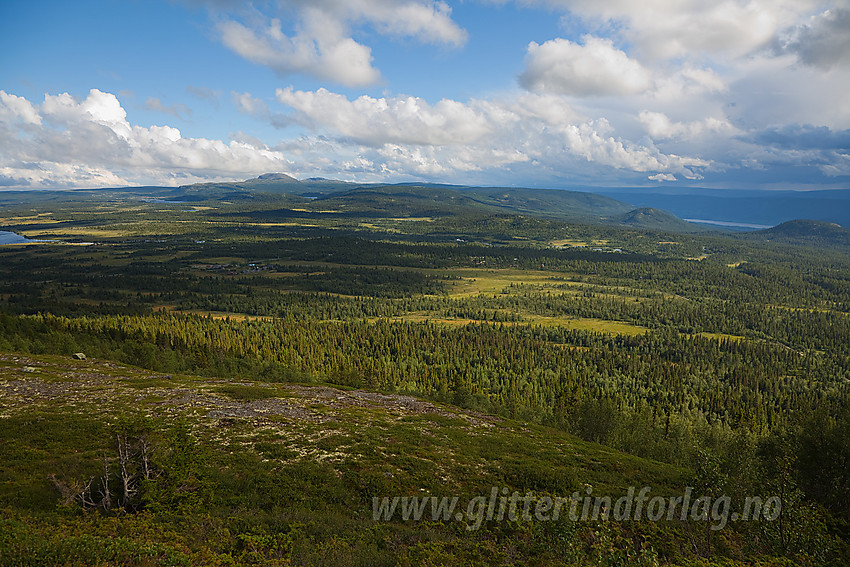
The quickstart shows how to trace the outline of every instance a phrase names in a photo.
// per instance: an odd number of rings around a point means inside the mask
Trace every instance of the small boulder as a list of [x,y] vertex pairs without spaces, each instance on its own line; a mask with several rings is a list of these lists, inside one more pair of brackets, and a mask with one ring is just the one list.
[[36,371],[36,368],[29,366],[25,366],[22,368],[22,372],[27,373],[31,373]]
[[83,353],[74,353],[72,356],[73,359],[78,360],[86,360],[86,355]]

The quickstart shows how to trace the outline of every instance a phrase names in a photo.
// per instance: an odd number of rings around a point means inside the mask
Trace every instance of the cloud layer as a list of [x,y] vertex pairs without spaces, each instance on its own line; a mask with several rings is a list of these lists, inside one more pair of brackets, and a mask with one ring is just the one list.
[[781,30],[798,23],[800,19],[825,3],[814,0],[729,0],[722,2],[707,2],[699,0],[647,0],[641,3],[628,0],[544,0],[540,2],[568,11],[583,19],[589,25],[603,31],[614,28],[623,40],[631,44],[642,57],[655,60],[700,56],[741,57],[767,46]]
[[170,185],[219,176],[228,177],[286,169],[291,166],[281,153],[235,141],[229,143],[201,138],[184,138],[178,129],[167,126],[143,127],[132,125],[126,120],[126,112],[115,95],[92,89],[85,99],[77,100],[67,94],[46,95],[42,104],[35,105],[21,97],[0,90],[0,176],[16,180],[15,186],[58,187],[83,187],[155,183]]
[[337,143],[361,144],[360,153],[367,154],[375,172],[381,171],[398,175],[409,173],[451,176],[453,172],[479,171],[488,168],[508,168],[517,164],[530,164],[563,175],[572,168],[577,175],[589,164],[633,172],[666,172],[693,179],[700,177],[699,170],[711,164],[706,160],[663,153],[653,146],[636,143],[616,136],[606,119],[595,120],[584,118],[558,95],[526,94],[501,100],[471,100],[465,103],[444,99],[433,105],[415,97],[375,98],[364,96],[352,101],[341,95],[323,89],[313,92],[278,89],[277,100],[295,110],[294,120],[321,135],[337,139]]
[[[850,11],[845,0],[729,0],[722,2],[649,0],[640,4],[626,0],[481,0],[463,7],[483,15],[496,3],[515,2],[517,10],[550,10],[563,18],[560,32],[525,43],[513,69],[506,66],[502,89],[458,99],[437,94],[440,83],[428,94],[398,92],[373,55],[371,42],[388,38],[454,48],[444,52],[447,63],[477,37],[464,30],[447,2],[435,0],[261,0],[248,4],[226,0],[185,0],[208,6],[215,38],[244,59],[273,70],[279,82],[259,90],[241,84],[215,89],[200,84],[179,87],[192,98],[182,102],[172,93],[142,97],[141,107],[163,120],[201,118],[197,103],[246,121],[217,136],[189,138],[171,125],[133,125],[117,96],[94,88],[84,97],[47,93],[41,102],[0,90],[0,185],[52,187],[150,183],[174,184],[203,179],[232,178],[273,171],[370,181],[418,179],[451,182],[531,185],[622,184],[728,179],[743,171],[760,172],[771,184],[792,170],[797,178],[845,181],[850,172],[850,96]],[[296,86],[307,75],[311,87]]]
[[[231,14],[224,15],[217,26],[222,42],[236,53],[253,62],[270,67],[283,77],[292,74],[309,75],[351,87],[372,85],[381,81],[381,74],[374,66],[370,47],[355,40],[351,29],[354,24],[366,23],[382,35],[410,37],[426,43],[441,43],[459,46],[466,41],[466,33],[451,18],[451,10],[446,3],[429,0],[323,0],[305,1],[280,1],[271,11],[274,15],[256,10],[246,16],[250,23],[240,22]],[[284,32],[282,16],[293,16],[296,23],[291,33]]]

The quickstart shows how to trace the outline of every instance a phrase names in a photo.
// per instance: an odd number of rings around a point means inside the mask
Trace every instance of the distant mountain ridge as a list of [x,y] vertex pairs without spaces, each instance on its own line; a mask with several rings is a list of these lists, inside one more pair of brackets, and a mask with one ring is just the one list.
[[[551,221],[595,225],[604,225],[656,232],[697,233],[711,231],[740,233],[740,238],[812,246],[850,247],[850,231],[833,222],[818,220],[792,219],[767,229],[741,232],[723,227],[709,227],[685,221],[669,211],[657,207],[641,206],[612,198],[614,194],[626,197],[640,197],[640,193],[624,193],[625,189],[604,191],[499,187],[483,187],[429,183],[357,183],[317,177],[298,179],[283,172],[271,172],[242,181],[201,183],[177,187],[147,186],[41,191],[0,191],[0,206],[17,206],[41,202],[59,203],[94,202],[107,198],[132,198],[154,203],[257,203],[257,214],[270,219],[297,217],[327,218],[338,216],[370,218],[450,218],[456,216],[489,217],[493,218],[511,216],[537,222]],[[786,195],[793,192],[725,191],[694,188],[694,198],[722,200],[730,211],[762,194],[764,199],[776,198],[774,193],[798,203],[818,201],[837,215],[850,215],[850,190],[813,191],[803,195]],[[686,198],[685,189],[665,188],[660,195]],[[711,212],[701,211],[693,217],[713,216]],[[719,197],[720,193],[740,196]]]
[[671,230],[679,232],[692,232],[696,229],[695,225],[687,222],[666,211],[654,208],[646,207],[643,207],[631,210],[613,219],[619,224],[636,228],[647,229]]
[[830,245],[850,246],[850,229],[846,229],[835,223],[803,219],[786,222],[774,227],[754,232],[750,236],[777,240],[781,240]]
[[686,222],[665,211],[655,209],[637,210],[631,204],[595,193],[554,189],[538,189],[507,187],[484,187],[421,183],[379,184],[361,184],[322,178],[310,178],[299,180],[284,173],[269,173],[240,182],[196,184],[179,188],[193,195],[225,193],[230,198],[255,192],[293,195],[311,199],[315,206],[321,205],[324,210],[337,209],[350,214],[354,212],[370,213],[388,217],[421,216],[439,216],[463,214],[522,214],[555,220],[601,224],[623,225],[636,228],[682,232],[696,232],[704,229]]
[[258,176],[255,181],[272,181],[292,183],[300,183],[297,179],[286,174],[280,173],[269,173]]

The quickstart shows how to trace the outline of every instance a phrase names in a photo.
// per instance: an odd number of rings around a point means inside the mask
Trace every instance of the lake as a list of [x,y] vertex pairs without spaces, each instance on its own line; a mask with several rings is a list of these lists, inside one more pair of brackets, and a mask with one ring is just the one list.
[[25,243],[30,242],[36,242],[13,232],[5,231],[0,231],[0,245],[13,244]]
[[682,220],[689,222],[707,224],[731,228],[748,229],[764,229],[771,228],[772,225],[768,225],[747,223],[734,222],[714,220],[698,219],[686,218]]

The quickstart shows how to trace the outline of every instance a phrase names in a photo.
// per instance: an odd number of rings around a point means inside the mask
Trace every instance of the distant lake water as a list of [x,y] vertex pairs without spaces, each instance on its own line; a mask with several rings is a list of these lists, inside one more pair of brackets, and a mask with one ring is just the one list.
[[5,231],[0,231],[0,245],[15,244],[31,242],[36,242],[13,232]]
[[719,226],[739,228],[762,229],[771,228],[772,225],[767,225],[744,223],[714,220],[696,219],[687,218],[682,220],[684,220],[689,222],[707,224]]

